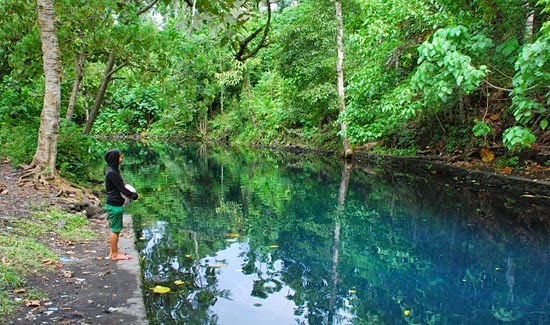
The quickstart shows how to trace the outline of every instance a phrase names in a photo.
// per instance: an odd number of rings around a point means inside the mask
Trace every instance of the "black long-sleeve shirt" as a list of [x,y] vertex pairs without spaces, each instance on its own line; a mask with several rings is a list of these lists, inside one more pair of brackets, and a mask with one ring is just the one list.
[[114,149],[109,151],[105,154],[105,159],[108,165],[105,174],[106,203],[113,206],[123,206],[125,201],[121,194],[122,193],[129,198],[133,200],[138,199],[138,194],[129,190],[125,187],[125,183],[119,170],[119,158],[122,153],[118,150]]

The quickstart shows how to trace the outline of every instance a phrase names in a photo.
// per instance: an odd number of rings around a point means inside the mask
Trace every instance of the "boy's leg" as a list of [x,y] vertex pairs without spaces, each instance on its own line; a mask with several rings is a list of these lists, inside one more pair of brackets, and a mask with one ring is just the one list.
[[118,206],[112,206],[107,204],[106,209],[109,215],[109,223],[111,232],[109,237],[110,247],[110,251],[109,258],[113,260],[126,260],[131,258],[129,256],[118,251],[118,243],[120,231],[122,230],[122,226],[123,208]]

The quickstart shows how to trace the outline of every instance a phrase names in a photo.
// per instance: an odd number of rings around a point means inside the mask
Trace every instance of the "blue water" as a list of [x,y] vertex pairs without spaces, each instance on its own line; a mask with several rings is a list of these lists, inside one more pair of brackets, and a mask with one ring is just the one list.
[[[505,193],[498,189],[477,188],[453,178],[422,172],[415,174],[360,164],[345,167],[340,159],[318,155],[297,155],[279,152],[157,143],[123,146],[125,161],[122,169],[126,181],[138,189],[142,197],[128,208],[134,219],[143,275],[144,297],[149,319],[152,324],[535,324],[550,324],[549,199],[522,193]],[[151,289],[157,286],[171,289],[168,293],[156,293]]]

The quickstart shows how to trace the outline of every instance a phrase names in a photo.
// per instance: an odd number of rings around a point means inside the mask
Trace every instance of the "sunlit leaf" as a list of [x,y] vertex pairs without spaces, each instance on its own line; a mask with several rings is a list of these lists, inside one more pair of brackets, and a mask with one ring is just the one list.
[[272,249],[280,247],[277,245],[270,245],[269,248],[273,248]]
[[410,311],[408,310],[404,310],[404,312],[403,312],[405,316],[409,316],[410,315]]
[[178,280],[174,281],[174,284],[179,285],[181,285],[185,283],[185,282],[181,280]]
[[163,294],[170,292],[170,288],[158,285],[151,289],[154,293]]

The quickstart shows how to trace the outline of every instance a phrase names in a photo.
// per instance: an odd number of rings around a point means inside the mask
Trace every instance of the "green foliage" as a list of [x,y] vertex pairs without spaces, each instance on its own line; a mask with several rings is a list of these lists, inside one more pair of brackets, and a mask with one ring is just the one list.
[[483,121],[478,121],[474,126],[472,130],[475,137],[485,137],[491,133],[491,128],[487,123]]
[[546,129],[550,118],[550,113],[548,109],[550,101],[550,23],[546,22],[539,34],[539,37],[532,43],[526,44],[521,51],[515,64],[516,72],[513,79],[512,104],[511,109],[512,113],[519,125],[524,127],[515,126],[511,129],[505,131],[504,142],[508,148],[521,148],[530,146],[536,139],[533,133],[526,127],[530,127],[539,116],[539,125],[534,125],[534,128]]
[[58,152],[56,164],[60,175],[77,183],[83,184],[90,180],[91,178],[89,166],[91,158],[89,152],[93,142],[90,136],[82,134],[82,128],[73,123],[61,125],[58,140]]
[[154,85],[150,85],[146,87],[139,86],[131,88],[120,87],[116,89],[112,96],[115,99],[106,107],[104,112],[99,116],[94,125],[94,132],[104,134],[138,134],[147,130],[151,124],[158,120],[162,111],[162,104],[157,96],[159,89]]
[[[329,0],[277,1],[280,10],[273,9],[268,46],[246,62],[235,62],[231,46],[242,41],[266,21],[266,12],[258,0],[196,1],[197,14],[191,15],[189,10],[177,10],[172,1],[159,1],[153,9],[162,19],[153,19],[148,14],[137,15],[141,2],[124,3],[111,0],[92,2],[72,0],[55,2],[64,76],[62,87],[62,111],[66,106],[76,73],[74,59],[83,58],[84,77],[78,92],[73,126],[62,126],[61,138],[69,143],[85,120],[85,113],[92,105],[103,76],[108,55],[114,52],[116,74],[111,81],[93,133],[137,134],[155,136],[185,136],[267,144],[277,143],[329,147],[340,146],[339,123],[348,123],[348,136],[355,145],[376,141],[402,149],[430,145],[441,140],[455,149],[471,140],[472,134],[487,141],[501,138],[501,130],[514,126],[504,117],[499,125],[471,122],[482,108],[502,110],[502,89],[512,89],[510,112],[523,131],[507,133],[506,141],[512,148],[533,143],[527,129],[537,138],[548,129],[549,53],[548,0],[527,4],[520,0],[474,0],[469,2],[413,0],[381,1],[355,0],[342,2],[344,15],[344,71],[346,87],[346,112],[340,116],[335,83],[336,35],[334,2]],[[5,15],[0,33],[0,75],[3,79],[0,100],[0,122],[16,126],[28,123],[38,128],[43,90],[39,39],[32,5],[10,0],[0,4]],[[62,173],[74,178],[86,177],[81,171],[87,162],[69,158],[82,153],[87,141],[77,137],[83,144],[73,151],[72,144],[61,144],[58,165]],[[22,148],[3,147],[15,152],[17,162],[31,156],[35,131],[29,126]],[[533,39],[525,39],[525,16],[534,9],[536,19]],[[450,125],[467,130],[459,133],[471,139],[451,139]],[[2,137],[12,139],[6,130]]]
[[31,161],[36,150],[38,127],[30,125],[17,125],[15,126],[5,122],[0,122],[0,157],[5,158],[9,158],[10,163],[14,166],[18,166],[22,164],[27,164]]
[[507,149],[511,151],[521,151],[522,149],[529,148],[536,140],[535,136],[532,133],[530,129],[520,126],[513,126],[503,132],[503,142]]
[[488,72],[487,66],[478,63],[492,44],[490,39],[481,34],[471,35],[463,25],[441,29],[435,32],[431,40],[422,44],[419,48],[419,66],[413,78],[413,87],[422,93],[426,107],[432,106],[439,107],[442,103],[455,102],[457,97],[463,94],[468,94],[476,89]]
[[43,92],[43,83],[41,79],[32,82],[18,80],[17,78],[4,76],[0,88],[1,95],[0,98],[0,121],[14,125],[25,123],[30,123],[38,126],[40,114],[42,107],[42,99],[34,94]]

